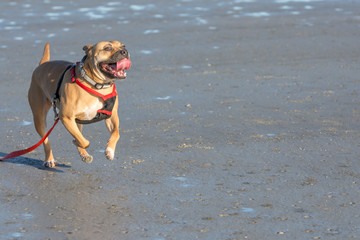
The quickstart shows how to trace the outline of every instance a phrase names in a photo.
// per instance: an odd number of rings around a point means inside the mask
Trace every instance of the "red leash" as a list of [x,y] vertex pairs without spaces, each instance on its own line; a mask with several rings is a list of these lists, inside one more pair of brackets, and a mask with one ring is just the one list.
[[38,143],[31,147],[23,150],[15,151],[10,153],[4,157],[2,158],[0,158],[0,161],[3,160],[16,157],[23,155],[32,151],[41,145],[50,134],[58,122],[59,120],[59,118],[58,117],[55,121],[54,125],[52,127],[47,133]]

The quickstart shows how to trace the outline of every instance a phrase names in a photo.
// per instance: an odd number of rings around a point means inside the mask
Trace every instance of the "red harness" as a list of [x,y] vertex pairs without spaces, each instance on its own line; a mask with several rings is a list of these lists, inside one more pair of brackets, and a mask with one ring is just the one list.
[[118,95],[117,94],[115,87],[115,84],[111,84],[113,85],[113,89],[112,93],[105,95],[102,94],[98,92],[93,89],[88,87],[80,82],[76,77],[75,71],[75,67],[74,65],[71,69],[71,80],[73,83],[75,82],[81,87],[88,92],[95,95],[100,97],[105,101],[110,98]]
[[71,69],[71,81],[76,83],[82,88],[86,91],[101,98],[104,102],[104,107],[98,110],[96,115],[94,119],[88,120],[82,120],[76,119],[76,122],[79,123],[83,124],[87,124],[95,122],[109,118],[112,114],[112,109],[113,109],[117,94],[115,86],[115,84],[111,84],[113,85],[113,90],[110,94],[104,95],[89,87],[88,87],[79,81],[76,77],[75,71],[75,67],[74,65]]

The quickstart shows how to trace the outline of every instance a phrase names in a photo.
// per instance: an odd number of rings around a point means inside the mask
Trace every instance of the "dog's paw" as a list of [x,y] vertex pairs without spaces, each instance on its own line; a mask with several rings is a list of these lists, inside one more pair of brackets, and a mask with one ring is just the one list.
[[113,160],[114,158],[114,150],[109,147],[107,147],[105,151],[105,155],[108,160]]
[[85,155],[80,156],[82,157],[82,161],[86,163],[91,163],[93,161],[93,157],[91,155],[87,154]]
[[44,162],[44,167],[49,168],[53,168],[57,166],[57,164],[55,160],[51,160],[47,162]]

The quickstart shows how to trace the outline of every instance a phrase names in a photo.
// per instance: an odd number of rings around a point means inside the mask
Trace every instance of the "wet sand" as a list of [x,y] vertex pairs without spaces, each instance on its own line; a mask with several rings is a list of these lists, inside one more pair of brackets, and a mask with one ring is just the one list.
[[[69,135],[60,123],[50,136],[56,160],[61,164],[54,170],[41,167],[44,156],[42,147],[25,156],[0,162],[0,239],[149,239],[153,240],[196,239],[360,239],[360,185],[359,71],[360,2],[354,1],[291,1],[287,0],[261,1],[157,1],[151,4],[140,0],[133,3],[86,1],[67,2],[55,0],[38,2],[23,1],[1,2],[0,29],[0,67],[1,77],[0,98],[0,156],[35,144],[39,139],[33,126],[31,111],[27,102],[27,93],[32,72],[39,62],[45,42],[50,41],[51,58],[78,61],[83,57],[82,46],[104,40],[121,40],[130,52],[133,65],[126,80],[117,83],[121,138],[113,161],[105,160],[104,151],[108,135],[103,122],[85,126],[84,135],[92,142],[88,152],[94,156],[93,164],[82,163]],[[52,125],[53,115],[50,111],[48,125]]]

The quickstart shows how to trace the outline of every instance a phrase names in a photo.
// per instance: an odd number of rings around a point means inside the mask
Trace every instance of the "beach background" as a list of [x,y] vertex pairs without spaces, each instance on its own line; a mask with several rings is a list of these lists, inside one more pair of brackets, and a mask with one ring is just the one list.
[[[32,72],[40,60],[45,43],[50,42],[51,59],[79,61],[83,56],[82,46],[105,40],[118,40],[124,43],[131,54],[132,68],[127,71],[127,79],[116,84],[119,97],[120,139],[113,162],[105,159],[104,150],[109,135],[103,122],[85,126],[84,134],[91,142],[89,152],[95,159],[90,165],[82,162],[68,132],[60,123],[50,136],[55,158],[60,164],[55,170],[42,167],[44,156],[42,147],[24,156],[0,162],[0,239],[147,239],[151,240],[206,239],[232,240],[239,239],[360,239],[360,155],[359,144],[360,136],[359,75],[360,1],[342,0],[229,0],[119,1],[101,2],[93,0],[68,1],[50,0],[0,1],[0,156],[35,144],[40,139],[34,129],[31,111],[26,99]],[[50,110],[47,125],[52,126],[53,114]]]

